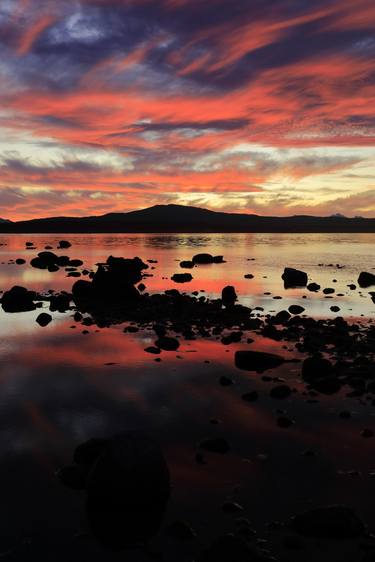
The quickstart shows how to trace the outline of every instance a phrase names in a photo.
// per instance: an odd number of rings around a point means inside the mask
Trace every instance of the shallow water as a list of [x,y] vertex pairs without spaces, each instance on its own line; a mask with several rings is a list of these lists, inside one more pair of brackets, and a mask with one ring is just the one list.
[[[153,331],[123,334],[123,325],[99,330],[93,325],[86,336],[72,318],[73,313],[53,313],[54,321],[44,329],[34,323],[39,311],[9,315],[0,310],[0,411],[1,553],[5,560],[102,560],[150,560],[150,555],[135,550],[128,559],[123,553],[110,553],[91,536],[86,521],[83,496],[63,487],[53,475],[58,468],[70,462],[74,446],[92,437],[107,436],[128,429],[145,429],[161,444],[172,474],[172,494],[155,548],[163,551],[165,560],[191,561],[212,536],[233,530],[236,515],[225,514],[220,507],[228,498],[241,504],[259,534],[265,533],[265,524],[276,519],[283,520],[312,505],[339,503],[351,504],[375,531],[375,508],[372,499],[375,487],[374,439],[363,439],[360,434],[364,427],[375,427],[375,409],[370,400],[348,398],[345,392],[308,403],[299,379],[300,363],[288,364],[270,372],[273,377],[282,377],[298,391],[282,402],[268,397],[273,383],[262,381],[261,376],[236,370],[233,359],[235,350],[250,347],[245,343],[223,346],[219,340],[182,340],[178,352],[162,352],[160,363],[143,351],[156,340]],[[72,248],[56,252],[82,259],[88,270],[111,255],[157,260],[145,281],[148,292],[160,292],[172,287],[188,292],[204,290],[206,296],[218,297],[224,285],[235,285],[241,303],[276,312],[298,302],[313,317],[335,317],[329,307],[339,305],[341,317],[373,321],[375,309],[368,290],[350,291],[346,285],[356,282],[361,270],[373,271],[375,235],[297,235],[275,234],[191,235],[162,235],[11,235],[0,237],[0,287],[4,291],[16,284],[40,291],[70,289],[75,280],[67,277],[65,272],[50,273],[23,265],[9,265],[9,260],[24,257],[28,262],[37,250],[25,250],[25,241],[32,240],[40,252],[48,243],[54,247],[62,237],[71,240]],[[284,266],[303,268],[311,280],[344,294],[330,299],[302,289],[284,291],[281,276]],[[193,282],[177,286],[169,277],[180,270],[178,262],[202,251],[224,256],[226,263],[193,268]],[[228,455],[205,454],[205,465],[195,463],[196,444],[206,437],[225,437],[232,447]],[[188,520],[197,531],[198,538],[183,545],[165,537],[165,528],[176,519]],[[256,336],[251,348],[302,358],[296,351],[283,348],[283,343]],[[278,408],[297,421],[288,431],[277,427]],[[253,404],[242,401],[242,393],[257,389],[261,398]],[[218,383],[222,374],[232,377],[235,384],[227,389]],[[342,420],[337,414],[344,409],[354,413],[351,420]],[[310,448],[317,456],[307,457],[301,453]],[[248,272],[255,276],[251,281],[243,278]],[[359,471],[359,476],[347,475],[351,471]]]

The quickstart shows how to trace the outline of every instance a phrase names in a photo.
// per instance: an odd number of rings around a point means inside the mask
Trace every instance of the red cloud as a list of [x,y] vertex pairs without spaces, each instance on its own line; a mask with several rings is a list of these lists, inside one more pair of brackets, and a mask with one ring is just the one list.
[[40,35],[57,20],[55,17],[48,15],[44,15],[29,27],[21,37],[17,49],[17,53],[20,55],[24,55],[28,53],[32,48],[34,44]]

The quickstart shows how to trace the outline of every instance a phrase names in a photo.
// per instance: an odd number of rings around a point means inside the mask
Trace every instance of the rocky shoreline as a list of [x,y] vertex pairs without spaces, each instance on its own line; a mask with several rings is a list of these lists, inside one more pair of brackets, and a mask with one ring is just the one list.
[[[284,400],[293,394],[305,401],[319,400],[321,395],[329,396],[341,392],[348,398],[375,405],[375,325],[370,319],[348,321],[341,317],[318,319],[309,316],[301,305],[293,304],[276,314],[266,313],[260,307],[253,309],[238,303],[235,286],[223,286],[221,298],[210,299],[203,295],[169,289],[162,293],[148,294],[146,285],[152,261],[145,263],[140,258],[128,259],[110,257],[94,271],[85,270],[83,260],[73,260],[46,250],[31,259],[31,266],[52,272],[62,268],[80,278],[73,283],[71,292],[55,293],[51,290],[41,294],[16,285],[4,292],[0,304],[6,314],[42,309],[36,320],[42,328],[53,322],[51,312],[57,311],[72,316],[76,327],[81,327],[84,335],[90,326],[98,329],[125,324],[124,333],[146,332],[153,335],[153,344],[143,350],[157,361],[165,354],[176,352],[185,340],[216,340],[232,352],[235,369],[259,374],[265,382],[273,382],[268,395],[275,400]],[[373,562],[375,554],[375,542],[364,524],[348,506],[327,506],[297,515],[292,521],[270,527],[268,544],[256,537],[249,521],[241,515],[241,504],[228,502],[225,509],[238,514],[235,529],[219,538],[202,550],[198,560],[204,562],[265,562],[275,560],[297,560],[310,541],[322,540],[329,555],[325,558],[319,554],[319,560],[344,560],[345,545],[349,540],[360,562]],[[93,468],[107,447],[103,442],[89,463],[76,452],[72,469],[68,467],[58,474],[62,482],[70,487],[90,490]],[[106,466],[103,480],[95,492],[100,501],[89,509],[88,517],[94,517],[94,532],[104,542],[109,539],[100,535],[102,515],[113,511],[112,499],[109,503],[106,485],[113,475],[113,467]],[[132,450],[143,451],[148,438],[143,436],[138,446],[138,437],[130,436],[110,439],[111,454],[121,466],[130,460],[123,460],[124,446],[129,455],[128,439]],[[305,272],[286,267],[280,276],[286,289],[297,286],[311,292],[321,291],[319,285],[310,280]],[[197,446],[196,463],[204,463],[206,454],[225,455],[230,451],[230,444],[224,438],[202,440]],[[273,370],[289,363],[298,371],[300,389],[273,374]],[[181,541],[193,540],[196,532],[184,522],[176,521],[169,532]],[[188,262],[181,262],[180,267],[190,269],[200,263],[216,265],[224,262],[224,257],[200,254]],[[367,291],[374,302],[375,275],[368,272],[359,272],[358,286]],[[256,349],[260,337],[278,342],[285,353],[269,353]],[[149,521],[151,534],[155,533],[167,500],[167,485],[164,477],[164,493],[157,514],[157,521]],[[281,431],[292,428],[295,420],[280,410],[276,423]],[[254,390],[243,395],[242,400],[256,402],[259,396]],[[364,427],[361,434],[365,440],[375,435],[371,427]],[[144,519],[140,517],[139,540],[144,541],[145,537]],[[280,558],[277,545],[280,541],[289,554]],[[230,386],[233,382],[227,377],[221,377],[221,386]],[[123,503],[115,508],[115,518],[124,509]],[[350,412],[343,409],[340,415],[344,419],[350,418]],[[332,295],[329,287],[321,292],[326,297]],[[92,443],[79,451],[92,451]],[[144,478],[148,479],[148,473],[141,459],[140,464],[145,468]],[[163,462],[158,455],[158,461],[166,474]],[[134,524],[131,508],[127,515]]]

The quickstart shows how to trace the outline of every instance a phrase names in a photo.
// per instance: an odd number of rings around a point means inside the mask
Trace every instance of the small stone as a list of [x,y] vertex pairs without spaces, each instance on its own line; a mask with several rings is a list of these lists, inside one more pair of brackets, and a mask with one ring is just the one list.
[[45,327],[52,321],[52,317],[50,314],[46,313],[40,313],[36,319],[36,321],[41,327]]

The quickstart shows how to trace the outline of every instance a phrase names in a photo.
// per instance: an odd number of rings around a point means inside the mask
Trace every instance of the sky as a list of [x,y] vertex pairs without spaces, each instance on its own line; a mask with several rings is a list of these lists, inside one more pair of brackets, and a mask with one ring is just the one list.
[[375,0],[0,0],[0,217],[15,220],[49,216],[80,216],[132,210],[157,204],[174,203],[199,206],[216,210],[286,216],[295,214],[365,216],[375,216]]

